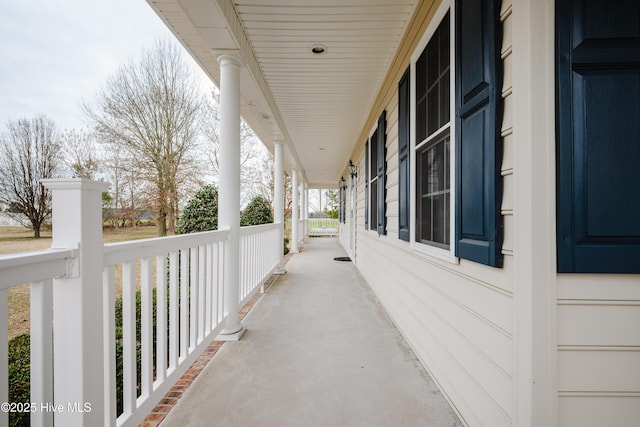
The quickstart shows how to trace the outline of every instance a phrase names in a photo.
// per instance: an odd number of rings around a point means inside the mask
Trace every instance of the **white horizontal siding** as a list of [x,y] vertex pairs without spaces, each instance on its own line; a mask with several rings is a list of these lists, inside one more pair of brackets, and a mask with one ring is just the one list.
[[[468,423],[475,425],[507,426],[511,424],[513,355],[513,330],[512,267],[509,259],[502,270],[463,260],[455,264],[432,258],[413,249],[405,242],[397,239],[398,206],[397,107],[387,106],[387,236],[378,236],[376,232],[364,230],[364,179],[359,180],[358,206],[357,265],[380,300],[422,360]],[[365,165],[363,153],[357,162],[363,178]],[[506,235],[512,235],[511,215],[506,220]],[[397,92],[391,96],[391,104],[397,103]]]
[[607,425],[624,426],[637,426],[640,419],[640,323],[640,280],[637,275],[565,274],[558,276],[558,409],[559,425],[587,427]]
[[514,227],[514,220],[513,215],[503,215],[503,233],[504,237],[503,250],[503,254],[506,255],[513,254],[513,237],[515,232]]
[[503,85],[501,93],[503,100],[503,117],[501,131],[503,139],[503,152],[501,170],[503,189],[501,211],[503,218],[503,238],[502,253],[505,258],[513,256],[514,250],[514,232],[513,228],[514,222],[513,218],[514,210],[514,182],[513,149],[514,140],[513,135],[513,117],[512,60],[512,35],[511,1],[504,1],[501,13],[501,20],[503,24],[503,37],[501,49],[501,57],[503,61]]
[[481,287],[454,272],[445,272],[434,265],[416,269],[415,265],[416,259],[409,253],[402,249],[379,245],[374,236],[362,236],[361,249],[367,251],[368,257],[378,262],[386,268],[385,258],[392,260],[393,265],[403,270],[397,273],[396,280],[392,289],[406,289],[420,303],[430,307],[449,323],[453,327],[469,340],[472,345],[479,349],[509,376],[511,372],[511,326],[510,321],[500,325],[495,322],[501,318],[492,314],[497,311],[502,312],[511,310],[511,298],[500,293],[491,292],[489,288]]
[[[503,132],[503,149],[502,172],[503,175],[507,175],[513,173],[513,138],[512,128],[508,130]],[[509,208],[513,209],[512,204]]]
[[640,346],[640,301],[633,302],[567,301],[559,301],[558,312],[558,345],[583,346]]
[[638,427],[640,418],[640,395],[608,394],[610,395],[586,394],[573,396],[560,396],[559,403],[558,425],[564,427],[601,427],[605,426],[626,427]]
[[514,184],[513,169],[503,174],[503,196],[501,209],[503,213],[508,211],[508,215],[511,216],[513,212],[513,205],[514,207],[513,198],[513,190]]
[[[509,425],[508,413],[511,407],[511,373],[512,341],[510,333],[488,320],[496,312],[511,312],[510,298],[500,293],[478,285],[455,273],[421,261],[402,248],[385,244],[386,237],[381,238],[371,233],[361,233],[358,237],[358,266],[376,294],[426,365],[428,369],[432,370],[438,381],[446,381],[451,387],[446,393],[455,390],[468,408],[467,414],[485,414],[478,418],[488,425]],[[451,295],[460,294],[478,294],[478,288],[482,289],[480,293],[487,293],[482,298],[464,298],[468,304],[474,304],[476,311]],[[494,293],[494,298],[488,297],[488,293]]]
[[640,301],[640,277],[637,275],[614,275],[592,274],[561,274],[558,279],[558,300],[581,300],[604,301],[610,300],[617,301]]
[[634,348],[624,347],[560,347],[558,355],[559,389],[561,393],[580,392],[592,392],[596,389],[600,392],[629,392],[634,393],[640,391],[640,346]]

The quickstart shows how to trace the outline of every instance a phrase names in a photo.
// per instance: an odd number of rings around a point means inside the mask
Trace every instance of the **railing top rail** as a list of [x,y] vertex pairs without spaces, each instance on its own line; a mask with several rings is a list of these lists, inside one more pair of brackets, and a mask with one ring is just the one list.
[[104,247],[104,266],[112,266],[124,262],[153,256],[186,248],[193,247],[214,242],[218,242],[228,240],[229,236],[229,229],[225,228],[219,230],[153,238],[122,242],[105,244]]
[[266,224],[250,226],[244,226],[240,227],[239,232],[240,236],[243,236],[252,234],[256,234],[261,232],[279,228],[282,225],[279,223],[270,223]]
[[47,249],[45,250],[4,255],[0,255],[0,289],[5,289],[26,283],[39,281],[67,274],[67,260],[75,257],[77,252],[75,249]]

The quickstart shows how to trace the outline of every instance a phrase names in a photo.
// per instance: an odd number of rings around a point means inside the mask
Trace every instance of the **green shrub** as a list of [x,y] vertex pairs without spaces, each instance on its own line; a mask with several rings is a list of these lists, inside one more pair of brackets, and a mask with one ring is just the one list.
[[176,234],[185,234],[189,233],[213,230],[217,230],[218,224],[218,191],[216,187],[212,185],[206,185],[193,195],[185,207],[183,212],[178,221],[176,229]]
[[262,225],[261,224],[273,223],[273,213],[269,202],[262,196],[255,196],[249,203],[241,213],[240,218],[240,226]]
[[[27,333],[11,339],[8,344],[8,378],[9,384],[8,397],[8,401],[12,403],[25,403],[30,402],[30,337]],[[30,416],[29,412],[14,412],[9,414],[9,427],[21,427],[30,425]]]

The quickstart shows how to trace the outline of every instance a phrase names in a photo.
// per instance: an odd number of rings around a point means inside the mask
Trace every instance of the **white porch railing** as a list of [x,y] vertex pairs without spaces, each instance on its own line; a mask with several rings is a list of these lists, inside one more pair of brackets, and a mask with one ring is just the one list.
[[301,245],[301,244],[304,240],[305,234],[305,225],[306,221],[304,219],[300,219],[298,222],[297,227],[298,244]]
[[281,256],[278,252],[272,249],[279,247],[280,231],[281,224],[275,224],[241,227],[240,230],[240,306],[243,306],[253,295],[264,282],[266,278],[270,276],[279,263]]
[[[37,405],[31,412],[31,426],[50,426],[60,424],[67,426],[97,425],[130,427],[138,425],[220,331],[228,314],[224,304],[224,258],[232,255],[227,252],[229,230],[216,231],[101,245],[103,250],[85,251],[93,245],[80,239],[78,248],[58,249],[0,257],[0,403],[8,402],[8,288],[31,282],[31,401]],[[279,223],[240,228],[240,304],[249,299],[281,261]],[[65,311],[73,315],[79,304],[73,297],[75,291],[84,294],[78,301],[86,301],[88,288],[98,284],[84,282],[86,278],[102,275],[101,291],[91,295],[101,301],[102,309],[87,322],[66,323],[66,328],[53,327],[66,320]],[[56,226],[56,206],[65,206],[65,212],[84,212],[87,197],[80,197],[81,192],[93,192],[94,213],[99,211],[100,187],[80,183],[66,186],[65,203],[56,205],[56,195],[54,191],[54,242],[65,242],[55,236],[65,225]],[[83,354],[78,360],[99,360],[105,372],[81,370],[63,357],[54,358],[54,354],[61,354],[60,343],[73,343],[80,334],[101,336],[100,345],[85,340],[78,346]],[[89,395],[77,390],[75,384],[104,384],[97,393]],[[121,353],[122,375],[116,379],[116,353]],[[116,320],[116,300],[120,293],[122,318]],[[0,410],[0,427],[8,424],[8,412]],[[116,341],[116,323],[121,324],[121,340]],[[93,412],[79,411],[87,402]],[[93,224],[99,240],[99,219]],[[82,287],[72,287],[73,280],[81,281]],[[61,412],[54,410],[61,404],[65,405]],[[82,201],[76,206],[68,200]],[[94,401],[85,402],[83,395]],[[67,353],[75,359],[77,353]],[[116,391],[119,381],[121,393]]]
[[312,218],[308,220],[308,234],[310,237],[331,236],[337,236],[339,233],[339,220],[331,218]]
[[[228,230],[215,231],[105,245],[103,283],[105,295],[105,321],[104,328],[107,372],[105,378],[107,419],[116,419],[116,401],[121,398],[122,413],[117,417],[117,426],[137,426],[169,390],[208,344],[220,331],[225,314],[223,303],[223,262],[225,243],[229,234]],[[116,272],[120,279],[122,294],[122,379],[116,378],[115,287]],[[156,341],[154,346],[153,315],[156,311]],[[122,382],[122,395],[117,396],[116,381]],[[138,369],[137,348],[139,340],[141,356]],[[140,308],[137,307],[137,288],[140,293]],[[138,389],[138,376],[142,380]]]
[[[53,307],[52,278],[65,275],[73,268],[73,259],[76,255],[76,251],[68,249],[51,249],[35,252],[0,256],[0,365],[4,370],[0,376],[0,403],[14,403],[16,407],[3,408],[0,412],[0,426],[8,426],[9,411],[30,412],[32,426],[53,425],[53,411],[42,411],[41,403],[53,402],[53,355],[52,351],[53,339],[52,323],[53,319]],[[30,393],[30,401],[37,404],[33,409],[28,402],[8,402],[8,289],[26,283],[30,284]],[[26,403],[30,406],[25,408]]]

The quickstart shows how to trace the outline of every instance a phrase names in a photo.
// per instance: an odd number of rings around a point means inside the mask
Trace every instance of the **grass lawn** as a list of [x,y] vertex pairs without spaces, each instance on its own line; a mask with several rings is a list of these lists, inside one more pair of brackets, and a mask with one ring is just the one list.
[[[51,230],[41,229],[41,239],[35,239],[31,230],[21,227],[0,226],[0,255],[21,252],[26,252],[45,249],[51,247]],[[8,318],[9,326],[8,331],[9,339],[24,333],[29,333],[29,314],[30,310],[29,295],[29,285],[22,285],[8,289]],[[139,227],[134,228],[111,229],[103,231],[103,239],[105,243],[157,237],[157,227]]]

